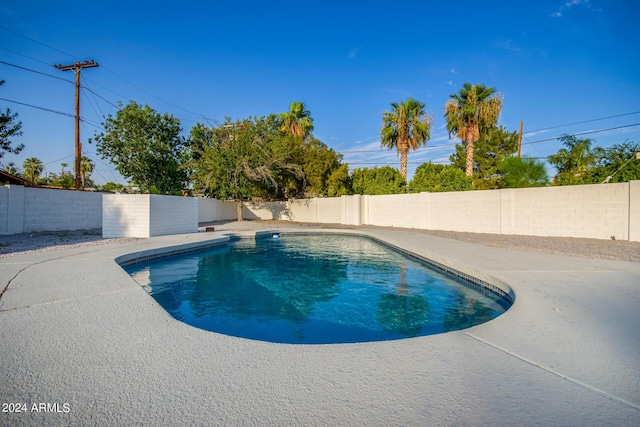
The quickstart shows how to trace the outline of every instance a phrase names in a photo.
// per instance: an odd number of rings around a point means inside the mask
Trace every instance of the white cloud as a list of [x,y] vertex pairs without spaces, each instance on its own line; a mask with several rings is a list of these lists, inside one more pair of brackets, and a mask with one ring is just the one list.
[[354,59],[357,57],[359,50],[360,52],[361,47],[357,47],[352,49],[348,52],[347,57],[350,59]]
[[454,86],[452,85],[454,84],[452,80],[450,80],[446,83],[450,86]]
[[457,74],[458,72],[456,68],[454,67],[452,67],[449,71],[453,74]]
[[549,15],[553,18],[558,18],[563,17],[563,12],[570,9],[575,6],[579,6],[581,5],[590,10],[591,6],[588,0],[570,0],[559,6],[557,11],[556,11]]
[[496,43],[496,48],[497,46],[500,50],[501,49],[513,52],[520,52],[520,48],[519,47],[514,45],[511,39],[502,41]]

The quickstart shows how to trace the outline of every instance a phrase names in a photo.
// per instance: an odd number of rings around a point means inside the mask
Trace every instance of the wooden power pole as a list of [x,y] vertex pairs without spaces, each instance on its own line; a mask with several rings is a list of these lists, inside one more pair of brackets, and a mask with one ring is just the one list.
[[75,186],[76,190],[79,190],[81,186],[81,154],[80,129],[80,72],[82,68],[87,68],[98,67],[99,64],[93,61],[89,61],[85,60],[83,63],[77,62],[75,64],[67,65],[54,65],[54,67],[63,71],[75,70],[75,84],[76,88],[75,93],[75,169],[76,173],[75,180]]
[[521,150],[523,131],[523,121],[520,121],[520,127],[518,143],[517,152],[517,157],[520,158],[521,156]]

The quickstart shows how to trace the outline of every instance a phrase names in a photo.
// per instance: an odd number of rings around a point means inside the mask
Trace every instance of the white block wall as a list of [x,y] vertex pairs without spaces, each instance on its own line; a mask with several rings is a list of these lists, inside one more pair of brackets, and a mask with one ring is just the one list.
[[198,222],[198,203],[195,198],[185,197],[142,194],[138,195],[122,194],[105,194],[103,197],[102,234],[104,238],[121,237],[149,237],[172,234],[192,233],[197,232]]
[[237,219],[237,202],[222,201],[211,198],[197,198],[198,212],[198,223],[202,223],[226,220],[233,220]]
[[629,208],[629,240],[634,241],[640,241],[640,181],[631,181],[629,184],[629,201],[630,199]]
[[150,223],[150,209],[149,195],[141,194],[103,194],[103,200],[102,223],[102,235],[104,238],[125,237],[149,237]]
[[302,199],[294,200],[289,203],[289,216],[292,221],[301,222],[311,222],[313,223],[318,222],[318,211],[319,205],[316,197],[311,199]]
[[375,196],[363,196],[363,213],[364,223],[373,225],[394,227],[411,228],[427,228],[428,208],[429,193],[416,194],[381,195]]
[[98,193],[78,191],[34,188],[26,187],[25,192],[24,219],[24,232],[55,230],[72,230],[101,228],[102,193]]
[[[373,196],[363,196],[357,195],[326,199],[313,199],[307,202],[297,201],[290,206],[291,215],[290,220],[303,222],[337,223],[349,225],[369,225],[498,234],[511,234],[609,239],[613,237],[622,240],[640,241],[640,180],[626,183],[517,189]],[[267,203],[261,203],[261,212],[272,212]],[[268,218],[256,214],[255,218]]]
[[102,224],[102,194],[80,191],[34,188],[19,186],[2,186],[0,190],[0,234],[12,234],[45,231],[89,229],[100,228]]
[[[373,196],[359,195],[280,202],[246,203],[243,216],[247,219],[273,219],[354,225],[372,225],[503,234],[578,237],[640,241],[640,180],[626,183],[463,192]],[[121,195],[7,186],[0,186],[0,235],[36,231],[86,229],[103,227],[103,237],[129,236],[146,237],[155,235],[196,232],[198,223],[220,220],[236,220],[238,203],[214,200],[152,195]]]
[[321,223],[332,224],[342,224],[342,197],[334,197],[332,198],[320,198],[316,199],[317,203],[317,213],[318,217],[317,221]]
[[428,229],[475,232],[480,233],[500,233],[500,190],[487,190],[483,191],[429,193],[428,224]]
[[[243,218],[251,220],[289,220],[291,219],[290,215],[289,202],[283,201],[276,201],[272,202],[245,202],[243,205]],[[235,214],[233,219],[237,219],[237,214]]]
[[11,234],[15,234],[24,232],[24,199],[25,195],[23,186],[0,186],[0,235]]
[[341,206],[342,218],[341,223],[347,225],[363,225],[362,210],[362,195],[353,195],[351,196],[341,196]]
[[198,210],[197,199],[190,197],[155,195],[150,195],[150,214],[149,237],[165,235],[189,233],[196,233],[198,230]]
[[629,240],[629,195],[629,183],[603,184],[524,189],[502,190],[502,233],[507,234],[571,237],[586,237],[604,239],[610,239],[613,235],[617,239]]

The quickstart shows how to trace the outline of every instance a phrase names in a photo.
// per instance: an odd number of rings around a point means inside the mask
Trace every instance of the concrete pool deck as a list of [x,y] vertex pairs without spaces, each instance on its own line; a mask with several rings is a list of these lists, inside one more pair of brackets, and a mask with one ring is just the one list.
[[175,320],[114,262],[117,256],[222,237],[220,232],[159,237],[122,243],[29,254],[0,259],[0,290],[7,288],[0,300],[0,399],[3,404],[26,404],[26,413],[0,413],[0,425],[168,425],[387,425],[637,425],[640,418],[640,263],[565,257],[492,248],[403,230],[366,229],[360,232],[493,282],[509,284],[517,297],[514,306],[497,319],[462,331],[395,341],[332,345],[290,345],[251,341],[200,330]]

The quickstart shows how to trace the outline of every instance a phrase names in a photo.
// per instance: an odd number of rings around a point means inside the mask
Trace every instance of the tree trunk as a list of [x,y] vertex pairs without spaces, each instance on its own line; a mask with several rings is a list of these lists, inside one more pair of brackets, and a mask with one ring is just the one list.
[[243,201],[241,198],[238,202],[237,207],[237,220],[238,222],[242,222],[243,220]]
[[406,182],[407,172],[407,159],[408,157],[407,150],[402,150],[401,153],[401,169],[400,171],[403,178]]
[[466,135],[466,165],[465,172],[467,176],[473,176],[474,158],[474,142],[477,138],[477,133],[476,129],[472,128],[467,130]]
[[473,156],[473,152],[474,146],[473,141],[468,140],[467,142],[466,140],[466,167],[465,171],[467,176],[472,176],[473,174],[473,163],[474,161]]

